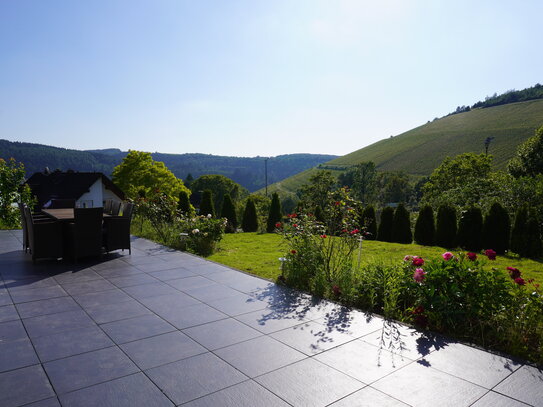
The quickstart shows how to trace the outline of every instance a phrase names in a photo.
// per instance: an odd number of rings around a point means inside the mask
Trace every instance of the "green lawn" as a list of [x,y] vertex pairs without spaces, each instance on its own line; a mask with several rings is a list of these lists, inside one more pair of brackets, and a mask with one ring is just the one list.
[[[279,267],[280,263],[278,259],[284,255],[287,249],[280,235],[272,234],[241,233],[237,234],[227,234],[220,243],[218,252],[208,258],[213,261],[269,279],[275,279],[280,273]],[[402,244],[373,241],[364,241],[362,251],[362,263],[383,262],[394,262],[401,261],[405,255],[416,255],[425,258],[432,258],[440,256],[447,250],[439,247],[431,247],[412,244]],[[488,266],[496,268],[506,273],[506,267],[510,266],[519,268],[525,279],[532,278],[543,285],[543,261],[537,261],[526,259],[520,259],[513,255],[511,256],[498,256],[497,261],[488,261]],[[481,259],[485,255],[480,255]]]

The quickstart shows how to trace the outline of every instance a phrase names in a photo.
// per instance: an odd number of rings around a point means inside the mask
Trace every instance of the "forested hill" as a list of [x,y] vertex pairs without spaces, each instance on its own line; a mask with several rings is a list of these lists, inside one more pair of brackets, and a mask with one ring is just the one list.
[[[18,161],[23,162],[28,176],[47,167],[51,170],[98,171],[110,176],[114,167],[119,164],[127,153],[115,148],[96,150],[81,151],[30,143],[8,141],[0,139],[0,158],[7,159],[13,157]],[[152,153],[153,159],[157,161],[163,161],[168,168],[179,178],[184,179],[189,173],[195,178],[205,174],[219,174],[227,176],[251,191],[265,187],[265,157],[237,157],[219,156],[204,154],[172,154]],[[333,155],[305,154],[289,154],[268,158],[268,184],[273,183],[338,157]]]

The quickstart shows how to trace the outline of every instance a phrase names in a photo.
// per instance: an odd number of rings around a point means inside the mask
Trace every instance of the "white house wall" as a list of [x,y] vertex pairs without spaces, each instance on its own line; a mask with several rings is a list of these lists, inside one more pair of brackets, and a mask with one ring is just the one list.
[[103,203],[102,182],[100,178],[89,188],[89,191],[83,194],[76,202],[76,207],[99,207],[103,206],[102,201]]

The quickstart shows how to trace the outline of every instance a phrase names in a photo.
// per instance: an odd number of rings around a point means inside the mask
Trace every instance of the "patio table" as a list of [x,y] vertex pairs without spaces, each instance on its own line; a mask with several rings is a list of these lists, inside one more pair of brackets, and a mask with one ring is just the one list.
[[[74,221],[74,209],[72,208],[64,208],[60,209],[42,209],[42,212],[56,220],[66,222]],[[111,215],[104,213],[103,216],[105,218],[110,217]]]

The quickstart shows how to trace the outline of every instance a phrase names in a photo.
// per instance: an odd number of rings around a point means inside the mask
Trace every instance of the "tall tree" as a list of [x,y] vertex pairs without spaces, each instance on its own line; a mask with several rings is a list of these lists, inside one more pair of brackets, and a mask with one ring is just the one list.
[[543,254],[543,245],[541,237],[540,227],[540,223],[534,210],[530,211],[526,227],[526,232],[528,244],[527,243],[526,251],[522,253],[525,257],[536,258],[540,258]]
[[451,248],[455,247],[457,234],[457,228],[456,209],[449,205],[441,205],[438,209],[436,225],[436,245],[447,248]]
[[120,164],[114,168],[112,177],[115,184],[129,197],[135,199],[144,191],[145,196],[149,197],[157,193],[165,194],[172,198],[177,199],[182,190],[188,191],[181,180],[177,178],[162,162],[154,161],[150,153],[131,150],[129,152]]
[[281,221],[282,217],[281,204],[277,193],[273,193],[269,212],[267,220],[267,232],[272,234],[276,228],[276,223]]
[[227,220],[227,224],[225,230],[226,233],[233,233],[236,231],[238,224],[236,210],[233,202],[229,194],[225,194],[223,200],[221,211],[221,217],[226,218]]
[[527,140],[518,147],[515,156],[508,162],[508,170],[514,177],[527,176],[534,176],[539,174],[543,174],[543,126],[536,131],[535,135]]
[[200,206],[199,214],[205,216],[209,215],[210,213],[213,218],[215,215],[215,211],[212,191],[208,189],[207,189],[203,191],[202,200]]
[[207,189],[213,191],[214,201],[214,208],[220,208],[225,194],[229,194],[233,202],[235,203],[248,194],[248,191],[232,180],[222,175],[211,174],[209,175],[202,175],[191,183],[191,190],[194,192],[203,191]]
[[516,213],[511,235],[510,247],[513,252],[518,254],[524,257],[525,251],[529,244],[527,233],[528,211],[528,206],[525,204],[518,208]]
[[430,205],[424,205],[419,212],[415,226],[414,238],[415,242],[421,245],[431,246],[434,245],[435,239],[435,223],[433,210]]
[[375,210],[372,205],[367,205],[364,209],[361,216],[360,223],[361,227],[365,228],[366,236],[366,240],[375,240],[377,237],[377,224]]
[[188,191],[184,190],[181,190],[179,194],[178,208],[183,214],[188,215],[192,214],[194,211],[194,209],[190,203],[190,197]]
[[258,218],[255,204],[252,198],[249,198],[247,201],[244,212],[242,222],[242,228],[244,232],[256,232],[258,229]]
[[462,212],[459,221],[457,236],[457,242],[458,246],[469,251],[478,252],[483,248],[482,238],[483,218],[481,208],[474,206],[472,206]]
[[192,181],[193,183],[194,179],[191,173],[188,173],[184,181],[184,185],[189,189],[191,189]]
[[308,184],[302,186],[300,191],[301,197],[301,204],[307,208],[314,208],[317,206],[324,208],[327,204],[328,193],[332,191],[336,183],[335,179],[332,175],[330,171],[323,171],[321,170],[310,177]]
[[394,214],[394,209],[391,207],[385,207],[381,213],[377,236],[377,240],[387,242],[392,242],[392,229]]
[[411,228],[410,215],[402,202],[397,207],[394,213],[393,219],[392,232],[392,241],[400,243],[408,244],[412,242],[412,235]]
[[493,249],[499,254],[504,254],[509,247],[510,237],[510,219],[506,210],[496,201],[491,207],[488,213],[485,217],[483,227],[483,245],[485,249]]

